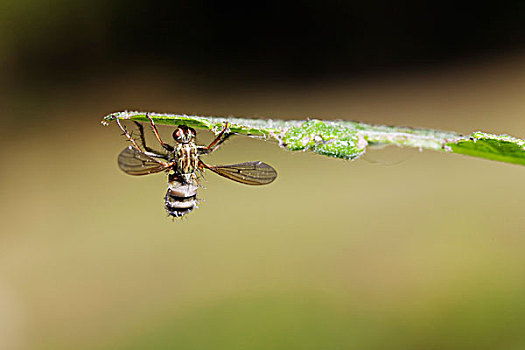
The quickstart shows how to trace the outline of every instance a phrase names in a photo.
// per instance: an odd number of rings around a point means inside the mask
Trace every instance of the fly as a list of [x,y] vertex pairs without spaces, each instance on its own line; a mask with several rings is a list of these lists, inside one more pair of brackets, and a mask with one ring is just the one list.
[[168,175],[168,188],[165,198],[165,209],[170,216],[181,217],[189,213],[197,207],[197,192],[199,185],[197,174],[207,169],[221,176],[237,182],[249,185],[262,185],[272,183],[277,176],[276,170],[269,165],[260,161],[254,161],[237,164],[217,166],[208,165],[200,160],[200,156],[214,152],[233,133],[225,133],[229,129],[227,124],[213,142],[206,146],[200,146],[195,143],[196,131],[192,128],[180,124],[173,133],[174,147],[163,142],[153,121],[150,116],[146,115],[150,122],[154,134],[164,151],[160,153],[146,145],[143,125],[135,121],[138,128],[143,149],[138,144],[126,128],[122,126],[118,118],[115,120],[132,145],[124,149],[118,156],[118,164],[121,170],[130,175],[146,175],[166,171]]

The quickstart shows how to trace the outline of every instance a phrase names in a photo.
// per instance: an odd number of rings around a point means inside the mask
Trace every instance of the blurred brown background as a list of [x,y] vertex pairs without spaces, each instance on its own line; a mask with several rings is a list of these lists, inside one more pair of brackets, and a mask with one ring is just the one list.
[[[269,187],[249,188],[207,173],[201,207],[179,223],[167,219],[163,206],[165,176],[128,177],[117,168],[116,156],[127,144],[115,126],[102,127],[98,121],[108,113],[125,109],[163,112],[301,119],[312,117],[470,132],[480,130],[525,138],[525,9],[522,0],[471,6],[455,2],[309,1],[230,2],[186,1],[129,3],[120,0],[83,2],[0,1],[1,179],[0,288],[0,349],[525,349],[525,265],[524,168],[517,166],[452,155],[391,148],[369,152],[364,160],[348,162],[302,153],[283,152],[276,145],[238,136],[205,160],[212,165],[262,159],[277,168],[280,178]],[[202,132],[199,142],[208,143],[212,136]]]

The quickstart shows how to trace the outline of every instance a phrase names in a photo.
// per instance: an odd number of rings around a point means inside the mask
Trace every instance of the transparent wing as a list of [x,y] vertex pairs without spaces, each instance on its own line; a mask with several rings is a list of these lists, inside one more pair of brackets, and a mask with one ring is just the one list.
[[121,170],[131,175],[145,175],[160,172],[166,169],[166,163],[151,157],[139,151],[135,147],[129,146],[120,153],[118,157],[118,164]]
[[275,169],[269,165],[260,161],[249,162],[231,165],[217,166],[203,165],[207,168],[221,176],[225,177],[234,181],[249,185],[262,185],[271,183],[276,179],[277,173]]

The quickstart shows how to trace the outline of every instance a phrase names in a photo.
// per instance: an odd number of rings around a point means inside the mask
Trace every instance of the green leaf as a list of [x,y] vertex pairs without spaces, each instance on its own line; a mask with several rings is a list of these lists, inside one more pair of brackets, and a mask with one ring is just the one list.
[[312,120],[304,122],[298,126],[292,126],[282,133],[281,138],[282,145],[292,151],[303,150],[310,150],[316,153],[329,156],[346,159],[353,159],[357,158],[364,153],[367,143],[363,136],[358,131],[339,125],[325,122],[318,120]]
[[448,144],[453,152],[477,157],[517,164],[525,165],[525,140],[523,140],[506,135],[497,135],[480,132],[475,132],[469,138],[457,140],[458,141]]
[[419,129],[389,126],[380,126],[348,121],[296,120],[255,119],[225,117],[209,117],[124,111],[110,114],[103,119],[104,125],[116,119],[149,122],[148,115],[158,125],[184,125],[198,129],[210,130],[216,133],[220,132],[227,122],[231,132],[244,135],[276,140],[281,147],[294,151],[304,151],[308,150],[326,156],[345,159],[356,159],[365,153],[367,145],[393,145],[462,154],[510,163],[525,165],[525,141],[520,139],[505,135],[500,136],[481,132],[476,132],[469,136],[463,136],[459,133],[428,129]]

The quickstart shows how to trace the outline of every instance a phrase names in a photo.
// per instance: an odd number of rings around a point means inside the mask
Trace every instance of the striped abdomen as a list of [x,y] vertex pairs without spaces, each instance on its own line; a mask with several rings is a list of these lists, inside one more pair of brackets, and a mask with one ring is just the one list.
[[180,217],[191,212],[197,205],[197,190],[199,186],[193,181],[189,183],[183,181],[181,177],[175,174],[170,174],[169,176],[168,189],[165,198],[165,207],[169,215],[176,217]]

